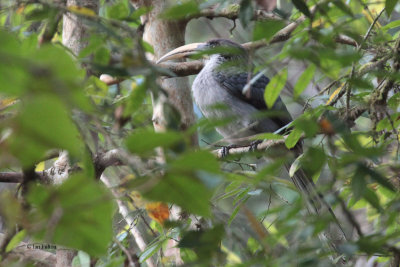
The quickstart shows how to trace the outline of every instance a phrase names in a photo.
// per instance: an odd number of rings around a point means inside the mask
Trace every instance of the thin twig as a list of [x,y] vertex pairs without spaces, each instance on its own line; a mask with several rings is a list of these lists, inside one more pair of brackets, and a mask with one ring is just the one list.
[[[135,227],[134,218],[129,214],[129,210],[128,207],[124,204],[122,200],[120,200],[118,192],[113,188],[111,183],[109,179],[103,174],[100,179],[110,190],[111,192],[114,196],[118,206],[120,214],[122,215],[128,225],[130,225],[130,232],[134,238],[134,240],[136,243],[141,252],[142,252],[146,249],[147,245],[142,235],[136,226]],[[146,262],[149,267],[155,267],[156,265],[151,258],[147,258]]]
[[133,267],[135,266],[139,266],[135,263],[137,263],[137,261],[134,261],[130,252],[121,244],[117,238],[114,238],[114,241],[124,253],[126,256],[128,260],[129,264],[129,266]]

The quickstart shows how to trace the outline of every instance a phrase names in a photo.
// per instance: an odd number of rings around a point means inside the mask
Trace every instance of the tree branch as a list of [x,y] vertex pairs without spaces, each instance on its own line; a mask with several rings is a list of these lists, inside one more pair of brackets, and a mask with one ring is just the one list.
[[[174,73],[176,76],[180,77],[184,76],[195,75],[199,73],[203,67],[204,66],[204,62],[200,60],[194,60],[196,61],[182,62],[173,62],[163,63],[156,65],[158,66],[169,71],[170,72]],[[165,75],[168,77],[172,77],[173,76]]]
[[[283,139],[275,140],[266,140],[256,145],[255,147],[250,145],[244,146],[240,146],[232,148],[229,149],[229,154],[240,154],[247,153],[251,150],[249,149],[254,149],[260,151],[264,151],[269,149],[273,147],[279,146],[284,144],[287,137],[288,136],[284,136]],[[218,158],[222,158],[224,155],[224,150],[222,147],[221,149],[213,150],[212,153],[216,155]]]
[[[282,42],[286,41],[291,38],[291,35],[294,31],[306,18],[305,16],[302,16],[295,21],[290,23],[285,27],[279,31],[272,37],[270,41],[262,40],[255,41],[242,44],[246,49],[251,50],[255,50],[275,43]],[[200,72],[204,64],[200,61],[192,61],[190,62],[168,63],[164,63],[157,65],[163,68],[167,69],[172,72],[177,76],[181,76],[194,75]],[[335,40],[336,42],[357,47],[358,45],[356,41],[349,37],[344,35],[338,35]],[[315,7],[311,9],[311,12],[315,12],[316,8]],[[202,14],[205,15],[212,12],[208,11]],[[220,14],[224,14],[228,17],[227,13],[217,13]],[[235,13],[228,15],[234,17]]]
[[[188,21],[190,21],[189,20],[198,18],[205,17],[209,19],[218,18],[226,18],[231,20],[235,20],[239,18],[240,5],[236,4],[233,4],[221,10],[217,10],[217,8],[215,7],[204,9],[202,10],[198,13],[191,16],[187,18],[184,19]],[[282,18],[272,13],[267,12],[263,10],[254,10],[252,20],[282,20]]]
[[108,167],[113,166],[118,166],[123,164],[121,158],[122,158],[120,149],[113,149],[104,153],[100,153],[95,156],[93,162],[94,160],[95,174],[97,179],[99,179],[104,170]]
[[[176,76],[181,77],[198,74],[205,64],[200,60],[195,61],[185,62],[171,62],[158,64],[157,66],[167,70],[162,76],[169,77],[174,77]],[[262,40],[255,41],[242,44],[247,50],[255,50],[275,43],[287,41],[291,36],[294,31],[307,17],[302,16],[295,21],[290,23],[273,36],[270,41]],[[238,11],[232,10],[229,11],[225,10],[218,12],[213,9],[206,9],[197,14],[194,15],[188,19],[203,17],[211,18],[218,17],[223,17],[231,19],[236,19],[238,15]],[[358,47],[357,41],[345,35],[338,35],[334,40],[339,43]],[[267,19],[282,20],[275,15],[260,10],[256,10],[253,19]],[[124,80],[115,78],[103,73],[99,78],[108,85],[116,84],[121,82]],[[316,8],[314,7],[310,12],[315,12]],[[171,71],[174,75],[167,74]]]
[[[27,243],[21,242],[21,243],[8,253],[6,255],[5,259],[2,260],[4,261],[8,259],[21,259],[24,261],[30,261],[34,262],[39,266],[44,266],[48,267],[55,266],[56,262],[56,258],[55,254],[43,250],[29,249]],[[0,244],[5,237],[5,235],[4,234],[0,233]]]

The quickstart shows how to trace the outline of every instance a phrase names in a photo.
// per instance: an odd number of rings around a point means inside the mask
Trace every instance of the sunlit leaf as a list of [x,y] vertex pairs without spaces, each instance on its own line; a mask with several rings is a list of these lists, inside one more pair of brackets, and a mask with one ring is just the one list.
[[81,6],[71,5],[66,8],[74,13],[81,14],[79,15],[92,16],[96,16],[96,15],[95,11],[89,8],[88,8]]
[[306,88],[307,86],[311,81],[314,76],[316,68],[317,67],[313,64],[310,64],[307,68],[302,74],[297,81],[294,87],[294,96],[295,98],[299,96]]
[[400,27],[400,20],[394,20],[396,21],[392,21],[381,28],[382,31],[389,31],[387,30],[391,29],[395,28]]
[[288,74],[287,68],[282,69],[277,75],[274,76],[268,84],[265,89],[264,98],[268,108],[272,108],[275,102],[278,98],[280,93],[284,87],[285,86]]
[[298,141],[301,137],[303,132],[299,129],[295,128],[289,135],[285,141],[285,143],[286,147],[290,149],[294,147],[297,143]]
[[23,241],[26,236],[27,233],[25,229],[24,229],[20,231],[15,235],[12,238],[8,243],[5,249],[5,252],[9,252],[16,248],[19,243]]
[[344,83],[342,84],[336,89],[335,90],[330,96],[327,102],[326,101],[326,105],[328,105],[332,102],[342,89],[344,85]]
[[303,153],[302,155],[301,155],[295,159],[295,160],[291,165],[289,171],[289,176],[292,177],[294,176],[298,169],[299,170],[301,168],[301,164],[300,164],[302,159],[304,155]]

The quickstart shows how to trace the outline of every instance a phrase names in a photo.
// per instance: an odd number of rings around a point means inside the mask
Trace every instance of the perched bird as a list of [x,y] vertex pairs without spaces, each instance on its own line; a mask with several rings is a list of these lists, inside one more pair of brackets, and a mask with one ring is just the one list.
[[[225,39],[215,39],[204,43],[189,44],[175,49],[160,58],[157,63],[169,60],[187,57],[197,53],[209,54],[209,58],[205,62],[204,67],[194,80],[192,87],[193,98],[205,117],[211,119],[227,119],[232,118],[233,120],[223,126],[219,126],[215,129],[223,136],[225,140],[235,145],[243,145],[246,137],[267,132],[274,132],[288,125],[293,119],[282,101],[279,97],[273,107],[269,110],[264,99],[264,91],[269,79],[261,73],[252,74],[253,65],[245,48],[239,44]],[[325,212],[330,212],[334,219],[333,227],[335,230],[323,234],[331,241],[331,245],[335,247],[345,240],[345,236],[332,210],[317,191],[314,183],[301,168],[291,178],[295,185],[307,200],[307,209],[314,214],[321,214]],[[292,150],[298,157],[302,152],[302,147],[300,143]],[[269,112],[268,116],[259,117],[259,112]],[[251,143],[248,138],[247,144]],[[221,104],[225,107],[219,108]],[[286,167],[290,167],[289,162]]]
[[[258,113],[268,110],[264,98],[264,94],[265,86],[269,83],[269,79],[265,75],[260,75],[248,89],[246,93],[243,90],[252,77],[249,72],[249,59],[245,49],[240,45],[229,40],[221,39],[210,40],[206,43],[196,43],[183,46],[172,51],[160,58],[158,62],[161,62],[175,58],[186,57],[200,51],[213,51],[214,48],[217,54],[211,54],[204,67],[193,82],[192,90],[194,99],[204,116],[211,119],[232,119],[232,122],[216,128],[217,131],[224,137],[227,142],[233,142],[237,144],[236,139],[241,139],[240,143],[244,143],[243,138],[262,133],[269,132],[273,132],[290,123],[291,119],[290,115],[280,98],[278,98],[272,110],[277,112],[261,119]],[[222,49],[227,49],[226,53]]]

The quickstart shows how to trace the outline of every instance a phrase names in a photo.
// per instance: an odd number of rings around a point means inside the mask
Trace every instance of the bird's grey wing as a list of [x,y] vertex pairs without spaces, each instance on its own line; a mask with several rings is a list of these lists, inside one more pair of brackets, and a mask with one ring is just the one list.
[[[243,89],[251,78],[247,72],[232,73],[220,71],[221,72],[215,72],[214,75],[215,80],[226,90],[232,95],[249,104],[261,111],[265,111],[269,110],[265,102],[264,97],[265,86],[269,83],[269,79],[265,75],[261,75],[251,86],[250,89],[249,94],[245,95],[242,93]],[[268,117],[272,120],[280,127],[284,126],[291,122],[291,117],[285,106],[279,96],[272,109],[276,114]]]

